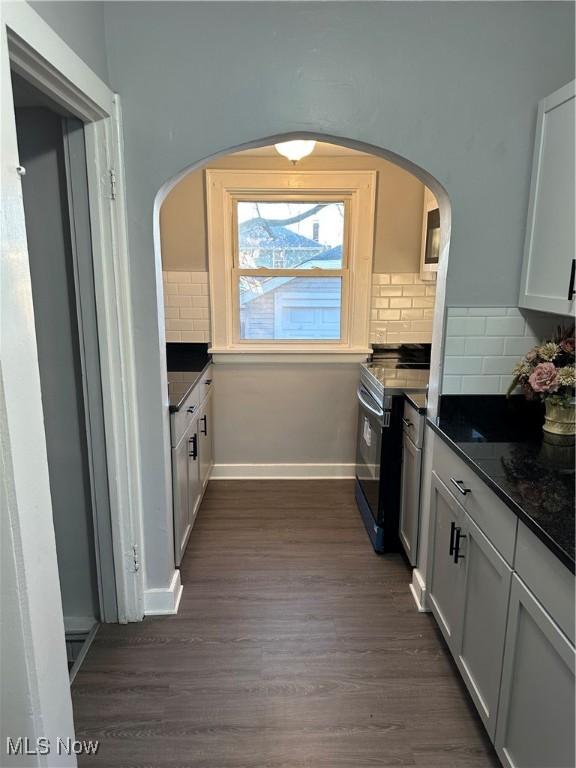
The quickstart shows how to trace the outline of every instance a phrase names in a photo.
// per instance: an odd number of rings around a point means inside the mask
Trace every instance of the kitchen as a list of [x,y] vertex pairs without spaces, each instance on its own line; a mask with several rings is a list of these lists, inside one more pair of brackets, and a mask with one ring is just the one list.
[[[449,309],[446,336],[446,363],[437,417],[426,418],[436,281],[439,258],[439,208],[431,190],[419,185],[419,273],[372,273],[370,328],[371,357],[355,375],[355,392],[346,395],[358,404],[354,474],[356,507],[373,550],[384,555],[400,551],[413,570],[409,587],[418,609],[432,611],[487,733],[503,765],[570,765],[573,759],[573,716],[574,424],[547,421],[542,433],[542,403],[527,400],[515,386],[514,365],[534,348],[542,351],[546,333],[563,323],[562,335],[547,344],[556,349],[557,368],[574,372],[573,330],[561,299],[547,302],[548,314],[530,312],[544,300],[530,295],[538,277],[526,273],[522,307]],[[198,380],[203,392],[216,381],[211,397],[216,441],[208,461],[215,461],[213,483],[238,480],[233,490],[241,497],[244,481],[260,481],[265,494],[266,478],[285,477],[284,493],[299,495],[310,476],[301,476],[302,466],[257,461],[235,465],[219,461],[219,443],[229,445],[229,424],[219,424],[219,382],[225,389],[228,363],[221,347],[209,347],[206,300],[198,300],[204,319],[196,325],[187,306],[213,291],[205,272],[169,271],[164,278],[169,387],[184,406],[180,382],[185,359],[202,371]],[[261,203],[256,212],[264,231],[238,224],[237,254],[247,263],[265,262],[271,249],[290,259],[278,219],[267,225]],[[358,152],[310,141],[314,167],[300,157],[289,170],[292,190],[299,171],[309,172],[358,159]],[[246,151],[217,161],[221,174],[259,162],[258,172],[282,166],[277,154],[291,146]],[[234,383],[259,391],[255,406],[262,414],[270,381],[259,382],[264,361],[250,364],[246,374],[237,360],[234,366]],[[267,413],[259,424],[253,411],[251,436],[239,425],[247,453],[255,443],[269,459],[275,447],[266,430]],[[379,200],[389,185],[406,214],[407,200],[401,198],[400,172],[380,163],[377,178]],[[180,200],[176,184],[162,226],[174,226],[174,216],[190,208],[192,181],[189,176]],[[176,530],[177,564],[182,561],[203,491],[199,491],[187,527]],[[552,97],[570,115],[573,86]],[[199,416],[190,454],[195,466],[197,435],[205,433],[205,416]],[[258,325],[258,340],[269,355],[271,328]],[[534,211],[533,227],[546,228],[547,210]],[[375,213],[375,244],[388,231]],[[327,477],[330,468],[315,461],[311,470],[318,477]],[[295,215],[296,203],[287,212],[298,229],[307,220]],[[285,423],[280,431],[287,440],[300,428]],[[569,268],[564,276],[564,293],[574,295]],[[258,286],[257,298],[267,293],[265,282],[279,280],[264,271],[264,287]],[[173,446],[174,493],[181,485]],[[240,337],[251,341],[248,354],[258,354],[245,324]],[[334,242],[328,238],[329,268],[334,266]],[[213,220],[205,200],[200,220]],[[223,405],[227,421],[235,417],[233,407]],[[194,183],[202,187],[202,171],[193,171]],[[203,401],[191,384],[187,396]],[[340,464],[336,470],[346,477],[350,467]],[[324,233],[316,219],[310,233]],[[314,270],[323,261],[316,254],[311,261]],[[565,213],[565,244],[571,213]],[[542,496],[543,488],[550,489],[550,503]],[[570,179],[566,180],[565,197],[570,199]],[[571,398],[571,378],[563,396]],[[199,245],[194,233],[185,243]],[[535,260],[530,239],[527,258]],[[170,242],[170,233],[162,231],[163,243]],[[205,185],[211,184],[210,169],[206,170]],[[396,216],[387,199],[387,215]],[[319,327],[314,343],[326,333]],[[283,362],[269,368],[276,375]],[[533,392],[525,377],[524,392]],[[540,180],[548,169],[537,168]],[[234,356],[243,354],[239,343]],[[533,717],[539,728],[532,732]]]
[[[574,88],[571,83],[573,52],[567,3],[456,5],[398,3],[317,8],[312,4],[227,7],[224,15],[207,4],[122,4],[70,6],[70,16],[106,42],[92,48],[59,18],[58,3],[8,11],[9,52],[22,77],[41,64],[18,48],[30,39],[48,62],[70,42],[90,64],[67,52],[54,60],[92,97],[71,111],[86,116],[88,190],[102,183],[105,203],[90,212],[92,223],[114,208],[116,249],[105,251],[106,227],[92,226],[96,301],[119,621],[100,624],[71,689],[72,702],[52,711],[49,728],[99,738],[102,765],[132,760],[161,766],[187,757],[192,764],[362,764],[560,766],[573,764],[573,351],[574,276],[572,147]],[[29,522],[10,529],[15,541],[24,535],[26,558],[39,544],[37,576],[15,567],[14,582],[28,584],[22,610],[41,594],[52,612],[44,644],[22,645],[46,674],[26,678],[51,700],[64,681],[54,565],[48,518],[27,519],[25,509],[51,512],[44,469],[27,488],[15,474],[17,509]],[[14,467],[24,457],[15,424],[22,405],[37,401],[38,360],[11,355],[2,361]],[[95,172],[103,144],[94,144],[115,103],[108,81],[123,100],[126,167],[120,146],[109,180]],[[184,203],[180,236],[166,239],[170,204],[196,173],[196,204]],[[6,317],[33,317],[25,268],[7,297]],[[295,166],[273,146],[290,141],[317,143]],[[357,26],[356,63],[339,69],[334,54],[350,45]],[[43,411],[27,410],[28,439],[38,445]],[[251,69],[247,49],[291,65]],[[266,251],[262,234],[282,230],[284,244]],[[17,723],[17,663],[10,663],[9,683]],[[427,62],[397,78],[392,62]],[[25,242],[4,265],[28,262]],[[216,38],[234,27],[238,37],[216,47]],[[35,344],[33,327],[21,322],[21,333]],[[21,505],[28,492],[43,501]]]

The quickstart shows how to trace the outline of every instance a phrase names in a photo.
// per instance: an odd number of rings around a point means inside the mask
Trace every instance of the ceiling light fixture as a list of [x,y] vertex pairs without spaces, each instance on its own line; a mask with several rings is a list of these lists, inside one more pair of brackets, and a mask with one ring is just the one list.
[[294,165],[303,158],[311,154],[315,147],[316,141],[312,140],[294,140],[275,144],[275,148],[278,153],[288,159]]

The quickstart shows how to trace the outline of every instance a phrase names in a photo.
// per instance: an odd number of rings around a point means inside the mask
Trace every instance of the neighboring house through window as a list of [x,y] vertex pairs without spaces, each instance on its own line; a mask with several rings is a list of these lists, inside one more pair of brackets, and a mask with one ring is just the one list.
[[213,352],[307,352],[316,350],[339,352],[365,352],[368,341],[369,302],[374,226],[374,172],[317,172],[207,171],[209,251]]

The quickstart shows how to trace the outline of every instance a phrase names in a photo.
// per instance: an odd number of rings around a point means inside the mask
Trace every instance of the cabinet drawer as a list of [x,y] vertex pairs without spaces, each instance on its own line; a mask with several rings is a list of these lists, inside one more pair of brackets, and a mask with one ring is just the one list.
[[495,547],[510,565],[513,561],[518,520],[516,516],[496,495],[477,474],[438,437],[435,437],[433,452],[433,468],[439,477]]
[[414,444],[416,448],[421,448],[423,443],[425,420],[425,415],[419,413],[407,400],[404,405],[403,418],[404,434],[407,435]]
[[176,447],[188,428],[195,418],[199,407],[200,401],[199,393],[200,389],[198,383],[191,392],[181,408],[176,412],[172,414],[170,419],[171,429],[171,441],[172,447]]
[[563,564],[537,537],[525,524],[519,521],[515,563],[515,569],[519,576],[570,640],[573,644],[575,640],[575,608],[574,603],[575,591],[574,576]]

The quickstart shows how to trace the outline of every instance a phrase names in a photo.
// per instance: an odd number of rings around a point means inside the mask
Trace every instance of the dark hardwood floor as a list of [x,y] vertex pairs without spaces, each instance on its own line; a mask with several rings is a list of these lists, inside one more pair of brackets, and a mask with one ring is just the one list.
[[372,766],[416,766],[420,768],[483,768],[499,764],[430,614],[418,614],[408,588],[410,571],[400,556],[374,555],[355,506],[351,481],[218,481],[210,483],[182,567],[184,593],[177,617],[147,619],[139,625],[103,625],[72,688],[77,737],[101,739],[99,754],[79,759],[82,766],[157,768],[362,768]]

